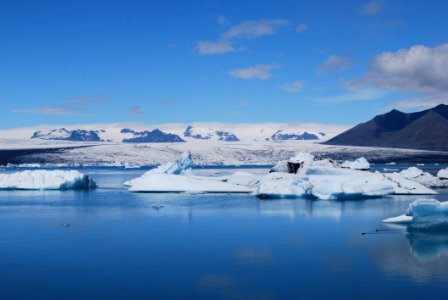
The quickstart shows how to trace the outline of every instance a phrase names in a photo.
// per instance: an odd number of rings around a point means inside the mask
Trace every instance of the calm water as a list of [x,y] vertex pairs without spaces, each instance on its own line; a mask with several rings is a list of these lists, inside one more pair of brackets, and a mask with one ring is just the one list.
[[[24,191],[0,191],[0,299],[132,299],[167,298],[302,299],[363,298],[371,299],[440,298],[448,296],[448,234],[409,234],[401,227],[386,227],[381,224],[381,219],[403,213],[409,202],[419,197],[390,197],[371,200],[357,201],[260,200],[248,195],[182,195],[130,194],[121,186],[122,182],[141,174],[141,170],[85,170],[96,179],[100,188],[92,192]],[[447,192],[442,192],[436,199],[448,200]],[[201,170],[202,173],[225,172],[225,170]],[[159,211],[151,207],[155,204],[165,205]],[[259,168],[253,172],[265,172]]]

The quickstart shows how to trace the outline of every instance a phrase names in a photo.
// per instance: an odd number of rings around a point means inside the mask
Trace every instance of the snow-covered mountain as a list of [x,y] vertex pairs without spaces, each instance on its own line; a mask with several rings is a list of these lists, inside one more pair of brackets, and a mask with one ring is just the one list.
[[181,152],[190,151],[196,164],[213,165],[235,165],[239,164],[256,165],[271,164],[289,157],[298,151],[327,151],[330,147],[321,145],[320,143],[346,130],[350,126],[313,124],[266,123],[254,124],[206,123],[148,125],[137,123],[113,123],[109,124],[101,124],[45,126],[0,130],[0,164],[36,164],[105,166],[109,165],[116,166],[154,165],[175,159]]
[[206,123],[145,125],[140,123],[113,123],[111,124],[99,124],[52,126],[41,126],[29,128],[20,128],[0,131],[0,138],[6,139],[37,140],[77,142],[89,142],[138,143],[157,143],[194,142],[198,141],[207,142],[243,142],[247,143],[271,141],[277,142],[307,140],[324,141],[346,130],[350,126],[297,123],[298,124],[280,123],[242,124],[222,123]]
[[42,131],[35,131],[31,137],[31,139],[55,140],[76,141],[88,141],[95,142],[104,141],[100,138],[100,134],[105,130],[86,130],[82,129],[68,130],[64,128],[54,129]]

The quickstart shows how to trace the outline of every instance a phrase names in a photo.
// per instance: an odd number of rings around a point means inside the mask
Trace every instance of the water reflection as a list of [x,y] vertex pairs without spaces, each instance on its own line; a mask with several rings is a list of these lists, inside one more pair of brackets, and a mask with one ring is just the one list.
[[408,232],[407,237],[411,253],[417,258],[422,261],[437,260],[443,256],[448,257],[448,232]]

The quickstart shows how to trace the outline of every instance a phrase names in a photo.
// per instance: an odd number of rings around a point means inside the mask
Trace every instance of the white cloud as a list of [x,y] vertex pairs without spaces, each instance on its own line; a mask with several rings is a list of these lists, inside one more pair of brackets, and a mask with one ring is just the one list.
[[142,111],[140,106],[134,106],[130,108],[129,107],[128,114],[130,115],[135,115],[133,116],[142,115],[144,114],[143,111]]
[[218,23],[222,25],[223,24],[227,23],[227,20],[225,16],[223,15],[219,15],[217,19]]
[[417,45],[407,49],[401,49],[395,52],[385,52],[373,58],[368,71],[363,80],[365,84],[369,84],[383,88],[400,91],[421,93],[432,98],[436,96],[448,96],[448,44],[444,44],[433,48]]
[[293,93],[300,92],[304,89],[305,83],[304,81],[299,80],[291,83],[286,83],[281,86],[281,88],[283,91]]
[[226,40],[220,40],[216,42],[210,41],[199,41],[197,44],[197,49],[199,54],[220,54],[227,53],[235,51],[235,48]]
[[218,40],[214,41],[207,40],[198,42],[196,47],[199,54],[220,54],[232,52],[236,50],[234,45],[236,41],[258,38],[265,36],[276,34],[280,28],[290,25],[290,22],[282,19],[275,19],[273,20],[246,21],[231,27],[225,32],[221,36]]
[[296,28],[295,30],[297,31],[295,32],[302,33],[308,30],[309,28],[310,27],[306,24],[302,23],[303,24],[299,24]]
[[354,63],[352,59],[348,57],[335,55],[332,55],[329,57],[317,67],[317,74],[320,75],[324,75],[333,72],[343,72],[352,67]]
[[250,101],[246,100],[241,100],[238,102],[231,106],[234,108],[239,108],[248,107],[250,105]]
[[274,65],[257,65],[242,69],[236,69],[229,72],[230,75],[237,78],[246,79],[256,79],[265,80],[271,77],[272,76],[270,72],[274,67]]
[[176,102],[176,100],[171,98],[164,98],[159,101],[160,106],[161,105],[167,106],[171,105],[174,105]]
[[66,100],[65,102],[71,104],[78,104],[80,105],[85,104],[89,104],[93,103],[102,102],[106,101],[108,98],[108,96],[101,94],[97,94],[99,95],[89,96],[82,96]]
[[367,15],[376,15],[380,13],[384,8],[385,2],[382,0],[374,0],[362,6],[361,11],[362,14]]
[[26,109],[14,109],[13,112],[24,113],[28,113],[46,115],[77,115],[81,114],[81,111],[62,106],[40,106],[42,107],[38,107]]
[[364,88],[366,89],[361,89],[352,91],[348,93],[341,95],[321,98],[317,100],[322,103],[335,104],[357,101],[368,101],[377,100],[385,97],[387,94],[386,92],[381,90],[369,88]]
[[448,104],[448,99],[442,99],[420,98],[418,99],[409,99],[403,100],[393,103],[389,106],[390,108],[401,109],[424,109],[434,107],[440,104]]

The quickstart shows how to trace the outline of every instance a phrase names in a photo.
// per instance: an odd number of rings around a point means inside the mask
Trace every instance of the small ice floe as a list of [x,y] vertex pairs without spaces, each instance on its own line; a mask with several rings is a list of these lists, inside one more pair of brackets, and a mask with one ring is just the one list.
[[407,212],[404,214],[396,217],[388,218],[383,220],[384,223],[391,223],[411,225],[411,229],[420,230],[448,230],[448,202],[440,202],[434,199],[421,199],[410,203]]
[[74,170],[28,170],[14,173],[4,173],[0,174],[0,189],[17,190],[71,190],[92,189],[96,187],[95,181],[89,176]]
[[435,188],[448,187],[448,180],[445,180],[439,177],[434,176],[427,172],[425,172],[418,168],[414,167],[409,168],[401,171],[399,174],[405,178],[419,183],[427,187],[431,188]]
[[224,182],[210,178],[202,177],[191,177],[183,175],[161,174],[151,174],[149,175],[144,175],[138,178],[129,181],[129,191],[134,192],[173,193],[250,193],[254,190],[245,186],[237,185]]
[[133,192],[162,193],[252,193],[254,188],[250,186],[258,181],[251,176],[243,173],[236,173],[232,176],[218,177],[212,177],[194,176],[191,171],[192,160],[189,153],[183,153],[179,159],[175,162],[169,162],[145,173],[140,177],[131,180],[124,183],[129,187],[129,191]]
[[439,178],[444,180],[448,180],[448,168],[444,168],[446,169],[442,169],[438,171],[437,176]]
[[367,160],[366,158],[362,157],[359,158],[353,161],[348,161],[348,160],[342,163],[341,166],[343,168],[347,168],[355,170],[369,170],[370,168],[370,164]]

